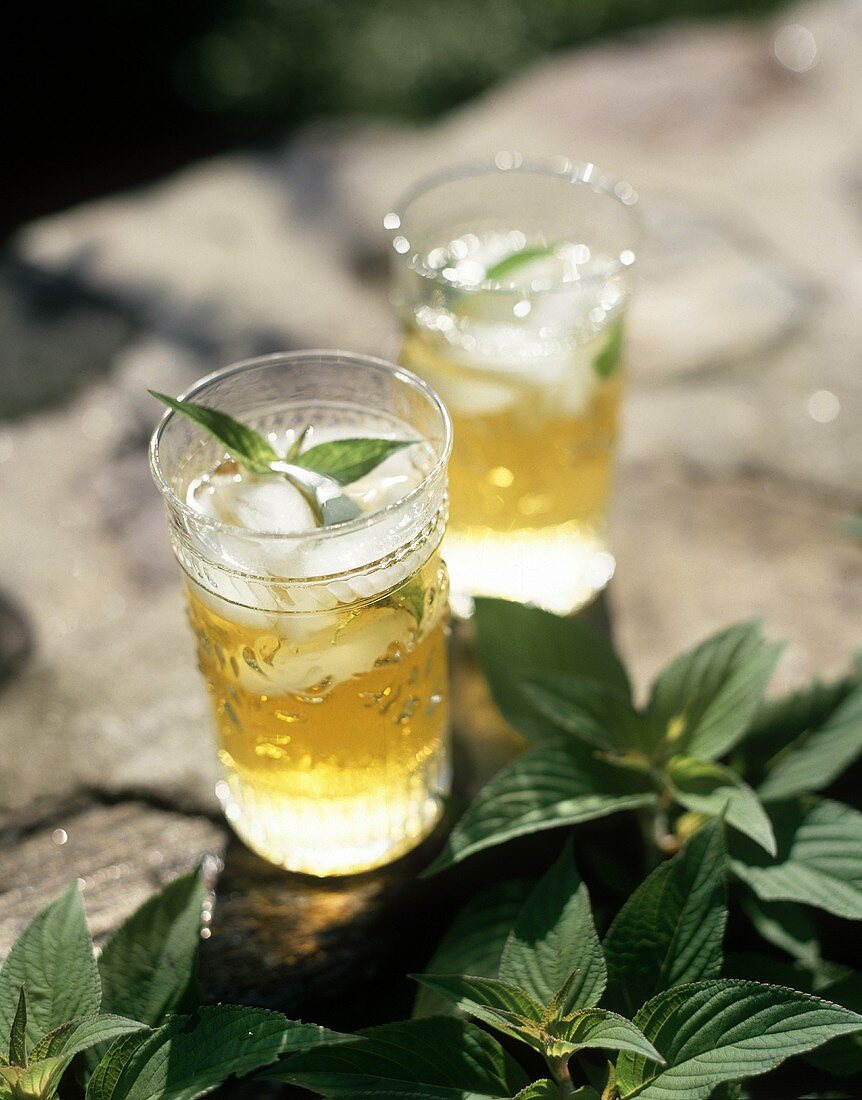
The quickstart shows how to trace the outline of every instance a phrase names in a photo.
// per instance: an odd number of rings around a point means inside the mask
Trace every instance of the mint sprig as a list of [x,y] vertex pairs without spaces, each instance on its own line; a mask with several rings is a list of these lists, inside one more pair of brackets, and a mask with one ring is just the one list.
[[306,425],[284,457],[280,455],[264,436],[225,413],[205,405],[177,399],[150,389],[151,395],[194,422],[220,441],[239,464],[255,474],[283,476],[301,492],[311,508],[319,525],[326,526],[355,518],[362,512],[356,503],[340,492],[340,487],[356,482],[369,473],[393,453],[418,441],[366,437],[338,439],[301,450],[312,426]]

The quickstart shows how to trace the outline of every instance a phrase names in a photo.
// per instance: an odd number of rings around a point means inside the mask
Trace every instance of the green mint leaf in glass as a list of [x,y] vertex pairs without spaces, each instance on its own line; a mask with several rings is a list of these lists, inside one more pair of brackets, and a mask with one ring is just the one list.
[[61,897],[36,916],[12,946],[0,971],[0,1035],[9,1036],[17,1009],[21,987],[27,990],[26,1040],[30,1049],[47,1033],[76,1017],[99,1012],[101,998],[100,981],[86,922],[78,883],[74,881]]
[[[513,880],[497,884],[479,892],[461,909],[440,942],[427,967],[429,974],[468,974],[483,977],[496,977],[505,943],[517,916],[532,888],[532,883],[522,880]],[[457,1011],[453,1002],[423,985],[419,989],[413,1009],[414,1017],[448,1014]]]
[[358,480],[371,471],[392,453],[418,441],[365,438],[341,439],[318,445],[302,453],[301,448],[312,426],[307,425],[293,443],[286,456],[281,456],[262,435],[226,414],[207,406],[178,399],[150,390],[151,395],[202,427],[222,443],[235,460],[257,475],[278,474],[289,480],[307,501],[319,525],[328,526],[352,520],[361,514],[360,506],[340,491],[340,487]]
[[242,465],[253,473],[266,474],[271,472],[271,463],[282,458],[265,437],[227,414],[201,404],[173,398],[150,389],[152,396],[199,425],[221,442],[229,453]]
[[199,873],[195,871],[174,880],[145,902],[115,931],[106,944],[98,961],[102,987],[102,1009],[141,1021],[152,1026],[158,1025],[166,1014],[179,1009],[195,976],[200,938],[201,918],[206,892]]
[[344,1046],[331,1046],[309,1053],[289,1056],[264,1074],[266,1078],[291,1082],[326,1097],[373,1097],[399,1100],[430,1097],[439,1100],[476,1100],[513,1097],[529,1084],[524,1072],[492,1036],[465,1021],[452,1017],[430,1017],[368,1028],[358,1033],[363,1041]]
[[623,906],[610,926],[603,945],[608,971],[607,1004],[630,1017],[649,999],[669,988],[703,979],[719,977],[722,963],[722,942],[727,919],[726,872],[727,860],[721,821],[713,821],[692,836],[681,853],[658,867],[640,884]]
[[553,256],[556,250],[556,244],[542,244],[540,245],[527,246],[504,256],[486,269],[484,276],[486,282],[500,283],[510,275],[533,261]]
[[770,820],[757,794],[729,767],[680,755],[671,758],[666,765],[666,779],[669,791],[675,801],[690,811],[708,816],[723,816],[728,825],[749,837],[762,847],[773,857],[776,853],[776,844]]
[[619,317],[608,325],[606,332],[606,342],[600,351],[595,356],[592,364],[595,375],[604,380],[609,379],[618,369],[622,361],[624,330],[623,318]]
[[292,464],[330,478],[342,485],[349,485],[367,475],[388,457],[399,450],[415,444],[416,440],[381,439],[360,437],[340,439],[319,444],[299,453],[291,459]]
[[637,1013],[634,1022],[667,1059],[664,1068],[638,1054],[622,1053],[617,1062],[618,1086],[621,1100],[636,1096],[644,1100],[706,1100],[720,1083],[765,1074],[790,1057],[810,1051],[828,1041],[862,1028],[861,1015],[819,998],[781,987],[727,979],[685,985],[663,992],[649,1002]]
[[544,1007],[548,1007],[565,987],[565,996],[555,1007],[558,1015],[563,1016],[577,1008],[590,1007],[598,1003],[606,986],[607,976],[605,962],[593,920],[588,891],[578,874],[573,861],[571,845],[566,845],[560,857],[533,890],[516,920],[503,950],[499,973],[500,977],[526,991]]
[[801,798],[767,805],[778,848],[775,860],[745,836],[737,835],[730,839],[731,872],[763,900],[793,901],[814,906],[849,920],[862,920],[862,814],[841,802],[811,798]]
[[655,805],[658,797],[652,783],[639,773],[597,759],[570,738],[563,738],[557,737],[542,742],[501,769],[479,793],[448,838],[442,852],[424,874],[430,875],[475,853],[517,837],[549,829],[596,819],[623,810]]

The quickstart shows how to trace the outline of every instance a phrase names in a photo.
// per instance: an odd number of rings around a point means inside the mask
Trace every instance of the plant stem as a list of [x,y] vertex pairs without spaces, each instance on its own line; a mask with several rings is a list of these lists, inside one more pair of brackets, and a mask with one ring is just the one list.
[[555,1083],[559,1086],[561,1094],[564,1096],[572,1095],[575,1091],[575,1084],[572,1079],[569,1068],[568,1057],[564,1056],[556,1058],[545,1057]]

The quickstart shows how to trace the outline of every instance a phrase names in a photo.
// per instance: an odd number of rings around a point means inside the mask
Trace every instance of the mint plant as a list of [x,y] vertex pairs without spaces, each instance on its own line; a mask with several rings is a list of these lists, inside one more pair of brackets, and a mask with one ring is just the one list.
[[231,1075],[242,1076],[288,1053],[331,1041],[344,1042],[348,1037],[262,1009],[231,1005],[200,1006],[195,983],[204,889],[197,872],[178,879],[138,909],[109,939],[97,963],[86,925],[80,891],[76,883],[33,919],[12,947],[0,971],[0,1100],[51,1100],[77,1055],[90,1055],[81,1065],[87,1100],[192,1100],[213,1090]]
[[[697,831],[681,853],[651,872],[621,909],[600,943],[587,890],[576,872],[570,847],[525,897],[521,884],[500,884],[473,899],[441,943],[424,976],[413,1020],[363,1031],[365,1042],[288,1056],[264,1074],[305,1087],[326,1097],[396,1096],[412,1100],[489,1097],[547,1100],[573,1095],[594,1100],[695,1100],[715,1095],[743,1095],[739,1081],[765,1074],[787,1059],[860,1033],[862,1015],[827,1000],[779,985],[722,978],[722,944],[727,916],[726,883],[727,862],[722,823],[714,820]],[[534,1081],[491,1036],[476,1029],[464,1015],[543,1055],[547,1075]],[[601,1050],[601,1062],[590,1056]]]
[[638,811],[648,862],[679,850],[694,827],[720,815],[728,825],[732,875],[761,899],[814,905],[844,919],[862,920],[862,815],[848,805],[820,796],[862,753],[862,683],[858,670],[832,685],[816,682],[803,692],[766,703],[762,696],[781,647],[765,642],[756,622],[731,627],[675,660],[657,678],[644,708],[635,705],[626,671],[608,639],[580,622],[502,601],[478,600],[476,614],[477,646],[494,697],[505,717],[534,744],[492,778],[454,828],[431,873],[518,836],[591,820],[626,810]]

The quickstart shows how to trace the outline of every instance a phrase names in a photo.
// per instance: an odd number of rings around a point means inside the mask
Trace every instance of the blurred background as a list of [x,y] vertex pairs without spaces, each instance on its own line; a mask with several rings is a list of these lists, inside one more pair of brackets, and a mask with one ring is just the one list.
[[751,16],[779,6],[779,0],[342,0],[131,0],[118,4],[92,2],[52,13],[49,21],[38,7],[22,7],[16,17],[24,51],[17,49],[5,74],[21,155],[6,179],[7,195],[0,211],[0,232],[8,232],[22,221],[103,193],[149,180],[207,153],[278,139],[307,121],[336,117],[385,117],[419,122],[432,119],[549,53],[605,36],[673,20],[740,15]]
[[[732,621],[762,616],[769,636],[790,638],[775,687],[841,671],[859,642],[862,619],[862,546],[847,524],[862,507],[862,3],[851,0],[355,0],[130,0],[58,7],[18,6],[15,40],[4,68],[7,137],[0,224],[0,641],[0,952],[37,908],[76,874],[88,880],[87,906],[100,935],[161,881],[227,841],[213,801],[214,753],[160,501],[148,475],[145,446],[159,411],[146,388],[176,393],[205,373],[246,355],[326,345],[393,356],[399,327],[390,306],[383,216],[406,186],[428,171],[505,149],[594,161],[637,191],[646,229],[628,335],[630,372],[611,532],[618,565],[609,593],[614,632],[640,690],[667,659]],[[474,736],[474,700],[464,695],[459,720],[474,785],[512,749]],[[270,931],[287,928],[300,900],[281,897]]]

